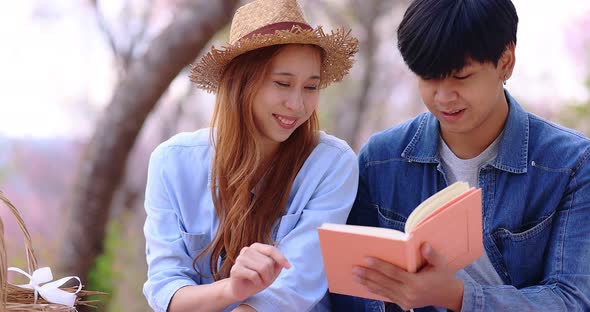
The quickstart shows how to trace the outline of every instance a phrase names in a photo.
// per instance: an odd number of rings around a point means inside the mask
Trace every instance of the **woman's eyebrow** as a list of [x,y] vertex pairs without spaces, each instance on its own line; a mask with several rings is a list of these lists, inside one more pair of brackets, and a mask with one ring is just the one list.
[[[271,74],[276,75],[287,76],[291,77],[295,76],[294,74],[287,72],[275,72]],[[312,75],[314,76],[310,76],[308,79],[320,80],[320,76],[318,75]]]

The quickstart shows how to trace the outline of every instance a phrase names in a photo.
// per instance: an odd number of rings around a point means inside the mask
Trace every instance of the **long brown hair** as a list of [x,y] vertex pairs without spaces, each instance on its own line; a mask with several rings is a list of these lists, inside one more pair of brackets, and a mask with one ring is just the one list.
[[[210,251],[210,271],[214,280],[219,280],[227,277],[242,248],[256,242],[272,243],[272,227],[285,212],[290,190],[297,174],[306,159],[317,144],[319,124],[316,112],[303,124],[297,128],[287,140],[281,143],[272,159],[263,159],[262,138],[255,124],[252,106],[256,93],[262,86],[270,67],[272,58],[285,46],[275,45],[246,53],[237,57],[227,65],[217,90],[216,102],[211,125],[211,139],[215,148],[212,164],[211,185],[211,192],[216,213],[219,219],[219,226],[212,241],[193,261],[194,268],[198,260]],[[264,196],[252,197],[250,192],[259,182],[263,176],[265,180],[258,192]],[[218,270],[218,260],[221,257],[225,258]]]

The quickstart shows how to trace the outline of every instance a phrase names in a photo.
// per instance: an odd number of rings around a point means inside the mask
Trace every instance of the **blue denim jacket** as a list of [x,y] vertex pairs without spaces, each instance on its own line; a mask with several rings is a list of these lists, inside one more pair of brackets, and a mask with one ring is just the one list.
[[[499,145],[498,155],[494,162],[480,170],[478,180],[483,192],[483,228],[484,246],[493,266],[506,285],[486,286],[470,283],[464,284],[463,311],[590,311],[590,140],[582,134],[549,122],[527,112],[506,92],[509,105],[509,113]],[[360,178],[358,195],[349,218],[348,223],[392,228],[402,230],[409,214],[419,203],[447,185],[438,153],[439,135],[439,123],[431,113],[424,113],[405,123],[372,136],[359,155]],[[378,302],[333,295],[332,301],[335,311],[369,311],[384,311],[384,305]],[[388,305],[387,311],[399,311],[398,306]],[[432,306],[413,311],[434,311]]]
[[[143,290],[150,305],[155,311],[165,312],[174,293],[183,286],[211,283],[212,281],[197,274],[193,268],[193,259],[212,240],[219,223],[212,201],[210,189],[210,166],[213,149],[209,143],[209,129],[204,129],[193,133],[180,134],[163,143],[152,153],[149,164],[145,203],[147,215],[144,227],[148,268],[148,278]],[[271,286],[244,301],[258,311],[328,311],[327,282],[323,268],[317,229],[323,222],[344,223],[354,202],[358,181],[358,164],[356,155],[345,142],[321,132],[319,142],[298,173],[291,189],[285,214],[274,227],[273,238],[278,244],[278,248],[293,266],[282,272]],[[208,260],[198,264],[198,269],[207,276],[211,276]]]

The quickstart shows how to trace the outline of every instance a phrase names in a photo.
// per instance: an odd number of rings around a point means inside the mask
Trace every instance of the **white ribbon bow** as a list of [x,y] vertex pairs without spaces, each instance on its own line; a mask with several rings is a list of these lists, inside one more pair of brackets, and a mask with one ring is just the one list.
[[[76,299],[76,294],[81,290],[82,286],[81,280],[76,276],[68,276],[52,282],[53,276],[50,268],[48,267],[39,268],[33,272],[32,276],[20,269],[15,267],[11,267],[7,270],[19,273],[29,278],[29,284],[21,285],[17,285],[15,286],[34,290],[35,305],[39,294],[40,296],[51,303],[66,305],[72,307],[74,306]],[[71,279],[76,279],[79,283],[78,290],[73,293],[65,291],[58,288]]]

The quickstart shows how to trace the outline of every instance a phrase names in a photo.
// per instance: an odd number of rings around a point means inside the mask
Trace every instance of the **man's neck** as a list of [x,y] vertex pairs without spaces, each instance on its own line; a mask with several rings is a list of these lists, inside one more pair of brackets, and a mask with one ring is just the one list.
[[477,128],[467,133],[450,133],[441,128],[441,136],[447,145],[458,158],[465,159],[470,159],[478,156],[495,141],[497,137],[501,134],[508,116],[508,105],[506,101],[505,104],[498,107],[501,107],[500,111],[484,123]]

